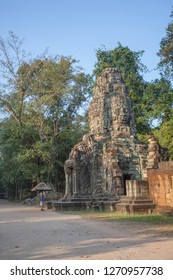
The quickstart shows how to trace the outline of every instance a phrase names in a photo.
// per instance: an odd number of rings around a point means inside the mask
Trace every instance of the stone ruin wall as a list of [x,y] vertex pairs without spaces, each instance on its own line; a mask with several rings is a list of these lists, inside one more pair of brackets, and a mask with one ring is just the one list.
[[162,162],[158,163],[158,168],[156,169],[152,169],[148,170],[149,193],[150,196],[157,205],[163,207],[169,207],[173,208],[173,161],[165,161],[167,162]]
[[66,185],[66,198],[83,196],[104,197],[115,198],[119,195],[126,194],[125,181],[131,179],[135,180],[146,179],[147,175],[147,146],[138,142],[134,123],[133,104],[127,93],[121,76],[117,70],[112,68],[106,68],[97,80],[94,90],[92,99],[89,110],[89,133],[83,137],[83,140],[74,147],[71,152],[68,159],[65,163]]
[[102,73],[96,82],[89,110],[89,133],[83,136],[83,140],[74,146],[70,153],[69,158],[65,163],[66,188],[65,199],[98,198],[107,199],[116,201],[117,198],[124,194],[128,197],[138,198],[140,199],[149,197],[159,206],[164,206],[173,207],[173,162],[168,161],[167,151],[161,148],[152,134],[148,136],[148,145],[139,143],[137,137],[134,123],[133,104],[127,93],[120,74],[116,69],[106,68]]
[[153,136],[149,135],[148,138],[148,146],[147,167],[147,175],[149,187],[149,195],[157,205],[158,206],[169,207],[173,208],[173,161],[168,161],[168,154],[167,149],[162,149],[156,140]]

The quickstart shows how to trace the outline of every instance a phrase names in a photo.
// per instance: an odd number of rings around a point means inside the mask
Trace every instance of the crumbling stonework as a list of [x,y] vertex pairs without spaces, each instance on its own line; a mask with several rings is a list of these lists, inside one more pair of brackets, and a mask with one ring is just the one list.
[[103,197],[113,199],[122,194],[126,194],[125,181],[130,179],[137,180],[146,179],[147,175],[147,146],[138,142],[134,122],[133,105],[131,100],[127,93],[121,76],[117,70],[112,68],[107,68],[102,73],[96,82],[93,95],[89,110],[89,126],[90,130],[88,134],[84,136],[82,141],[75,146],[70,153],[69,158],[65,163],[66,187],[66,198],[79,197]]
[[127,180],[126,183],[126,188],[127,192],[126,196],[121,197],[121,198],[116,205],[116,210],[121,212],[136,213],[152,213],[156,205],[153,201],[149,196],[149,190],[148,181],[146,180]]
[[157,169],[160,161],[164,161],[168,160],[168,153],[167,149],[161,148],[161,147],[154,136],[152,135],[148,135],[148,147],[147,164],[147,169]]

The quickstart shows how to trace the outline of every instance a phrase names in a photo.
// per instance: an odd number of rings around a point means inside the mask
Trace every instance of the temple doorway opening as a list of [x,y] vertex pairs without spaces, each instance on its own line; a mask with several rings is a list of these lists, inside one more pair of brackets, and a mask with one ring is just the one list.
[[132,174],[123,174],[123,181],[124,195],[128,194],[127,193],[126,188],[126,182],[127,180],[131,180]]

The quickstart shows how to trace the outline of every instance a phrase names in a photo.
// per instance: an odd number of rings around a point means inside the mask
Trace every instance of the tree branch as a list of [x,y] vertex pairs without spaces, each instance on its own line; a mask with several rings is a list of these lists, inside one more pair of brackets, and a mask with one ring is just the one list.
[[0,97],[0,105],[1,107],[5,107],[5,110],[10,113],[11,113],[11,114],[17,122],[20,126],[22,124],[20,118],[19,118],[14,110],[8,101],[3,99],[4,98]]

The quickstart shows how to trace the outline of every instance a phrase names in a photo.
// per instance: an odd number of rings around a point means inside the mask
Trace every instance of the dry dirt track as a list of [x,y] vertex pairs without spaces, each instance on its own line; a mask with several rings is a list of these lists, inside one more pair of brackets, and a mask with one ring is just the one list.
[[149,259],[173,259],[173,233],[169,231],[169,228],[148,225],[142,226],[138,224],[128,224],[120,222],[100,221],[86,220],[77,215],[56,213],[50,210],[42,212],[39,208],[34,206],[30,207],[23,205],[5,202],[4,200],[0,200],[0,260],[12,259],[16,260],[23,259],[35,260],[52,259],[70,260],[77,259],[103,260],[126,259],[136,259],[140,260]]

